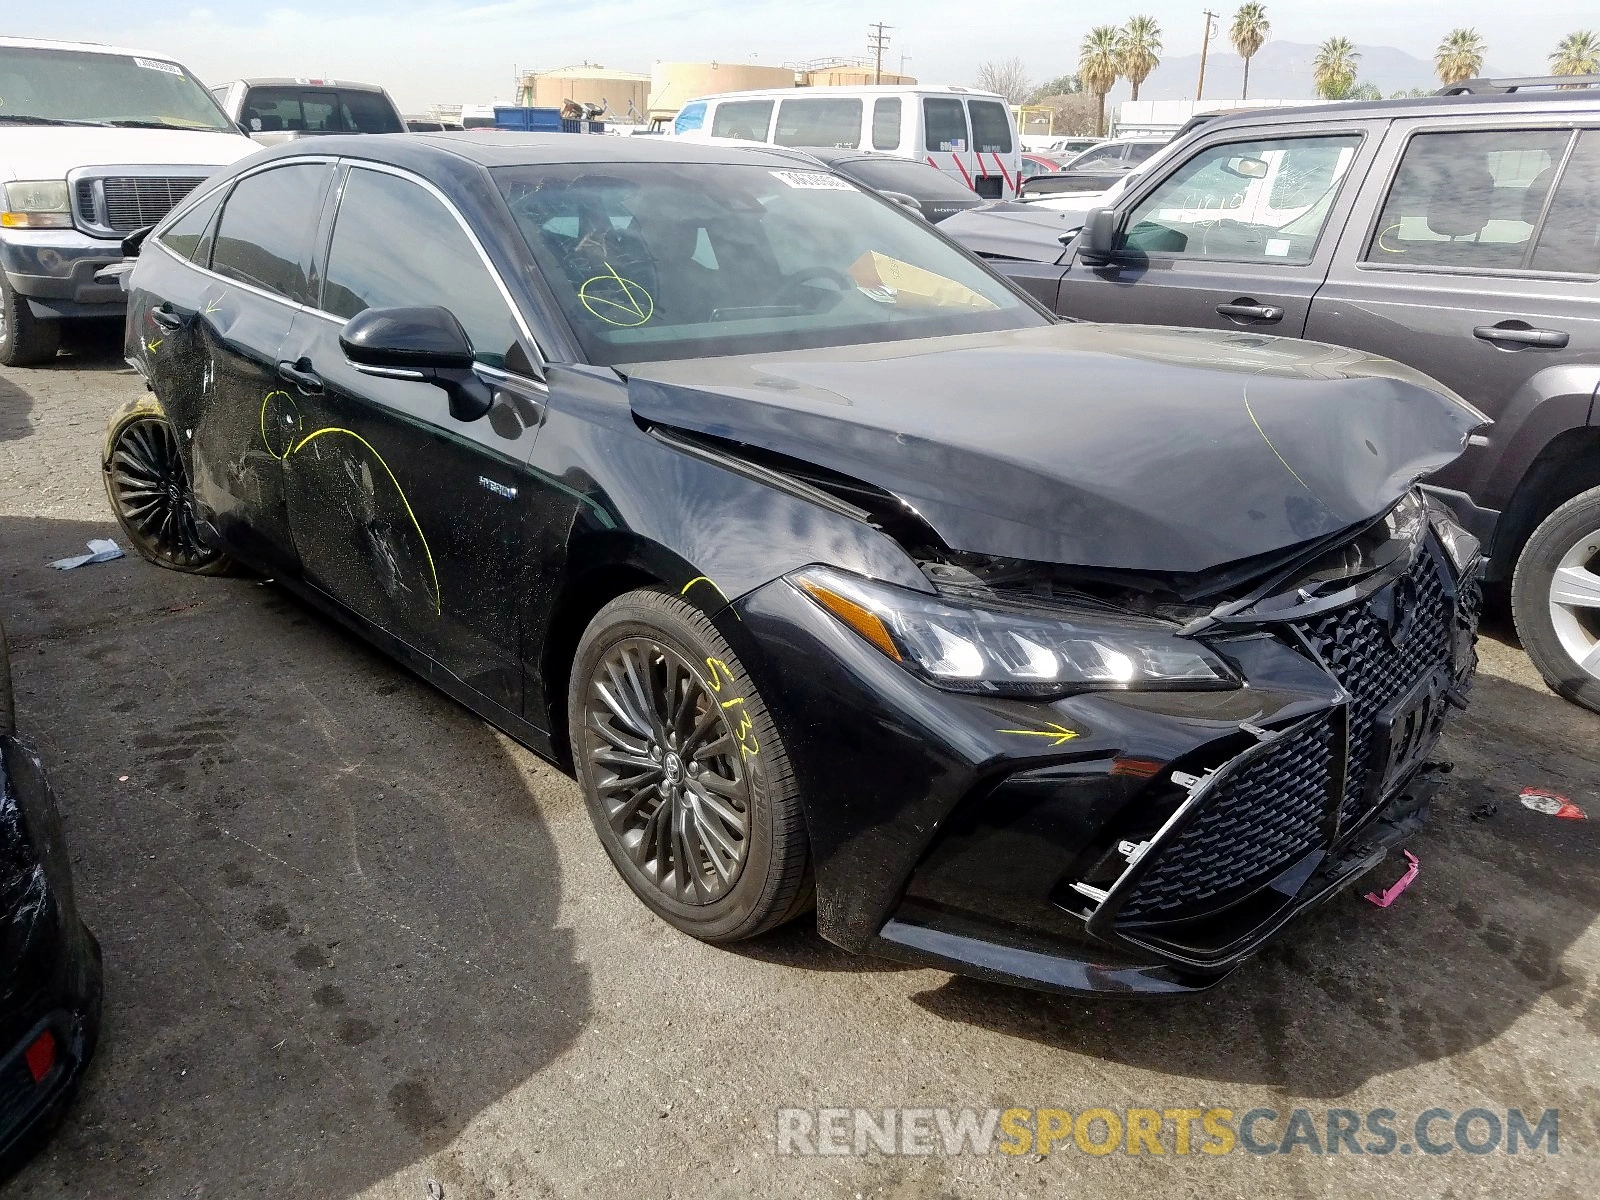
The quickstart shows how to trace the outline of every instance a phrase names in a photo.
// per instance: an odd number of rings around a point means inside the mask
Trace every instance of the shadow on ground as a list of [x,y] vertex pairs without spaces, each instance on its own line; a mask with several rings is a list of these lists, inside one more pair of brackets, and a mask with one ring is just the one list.
[[[557,859],[522,766],[487,725],[282,594],[249,579],[195,580],[130,559],[58,574],[43,564],[111,528],[93,523],[0,518],[0,616],[11,631],[20,719],[42,752],[64,810],[83,912],[104,946],[108,997],[101,1049],[72,1116],[42,1156],[14,1183],[20,1194],[206,1196],[348,1196],[443,1148],[481,1111],[552,1062],[590,1019],[590,979],[555,917],[561,887]],[[465,1180],[444,1180],[452,1197],[488,1194]]]
[[0,379],[0,443],[27,438],[32,432],[32,422],[30,418],[34,403],[32,395],[4,379]]

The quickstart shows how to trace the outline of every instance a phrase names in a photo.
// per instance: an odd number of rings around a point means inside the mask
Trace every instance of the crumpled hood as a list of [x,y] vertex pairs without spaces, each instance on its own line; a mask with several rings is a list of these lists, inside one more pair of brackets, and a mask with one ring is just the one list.
[[0,125],[0,179],[64,179],[69,171],[81,167],[127,166],[211,166],[219,169],[261,148],[239,133],[164,129],[159,130],[89,127]]
[[879,486],[907,502],[954,550],[1087,567],[1193,573],[1337,532],[1385,512],[1414,481],[1453,460],[1485,417],[1449,391],[1411,368],[1357,350],[1255,334],[1075,323],[990,334],[639,365],[625,368],[631,408],[643,420],[741,442],[810,462]]

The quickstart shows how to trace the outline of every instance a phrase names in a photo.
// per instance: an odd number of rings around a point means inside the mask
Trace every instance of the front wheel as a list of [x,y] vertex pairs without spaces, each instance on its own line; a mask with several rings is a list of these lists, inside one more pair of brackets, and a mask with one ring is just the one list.
[[642,589],[613,600],[596,615],[579,644],[569,689],[569,727],[575,770],[599,838],[618,871],[642,901],[675,928],[707,942],[728,942],[756,936],[800,914],[810,901],[809,850],[797,788],[782,742],[760,695],[732,649],[704,613],[673,595]]
[[1528,540],[1517,563],[1512,588],[1513,616],[1525,650],[1548,685],[1557,693],[1592,710],[1600,711],[1600,487],[1571,499],[1552,513]]
[[26,298],[14,290],[0,271],[0,365],[21,367],[41,365],[54,359],[58,352],[60,336],[59,322],[35,317]]
[[103,455],[103,475],[111,508],[129,541],[141,556],[158,566],[198,575],[220,575],[233,570],[232,559],[206,544],[199,534],[189,476],[179,452],[177,435],[158,402],[144,396],[116,413],[108,429]]

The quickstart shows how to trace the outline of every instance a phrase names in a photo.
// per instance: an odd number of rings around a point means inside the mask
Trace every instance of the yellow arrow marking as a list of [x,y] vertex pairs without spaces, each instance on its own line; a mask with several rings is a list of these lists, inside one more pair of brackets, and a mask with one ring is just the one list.
[[1047,721],[1047,729],[1003,729],[996,732],[1003,734],[1049,738],[1053,739],[1051,743],[1052,747],[1063,745],[1066,742],[1079,736],[1077,732]]

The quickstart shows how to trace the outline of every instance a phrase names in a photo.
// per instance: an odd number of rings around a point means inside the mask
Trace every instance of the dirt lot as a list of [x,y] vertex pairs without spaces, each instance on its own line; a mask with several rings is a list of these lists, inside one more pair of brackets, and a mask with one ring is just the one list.
[[[249,579],[195,580],[129,559],[63,574],[45,565],[115,531],[98,477],[96,453],[105,415],[139,383],[101,339],[45,370],[0,372],[0,616],[12,631],[20,722],[40,746],[64,808],[83,910],[104,945],[108,992],[102,1047],[66,1126],[8,1193],[28,1197],[428,1197],[584,1196],[824,1196],[1265,1195],[1596,1196],[1600,1182],[1600,720],[1548,695],[1515,645],[1487,637],[1477,701],[1447,739],[1458,769],[1429,829],[1414,841],[1423,873],[1388,911],[1348,894],[1205,997],[1176,1003],[1093,1003],[1047,997],[841,954],[802,924],[739,950],[712,949],[672,932],[637,903],[604,859],[570,780],[274,588]],[[1087,1155],[1064,1141],[1050,1155],[803,1157],[777,1155],[776,1109],[907,1106],[1276,1110],[1257,1138],[1277,1140],[1292,1108],[1394,1109],[1403,1136],[1424,1109],[1559,1110],[1559,1154],[1176,1155]],[[1598,819],[1580,823],[1534,814],[1516,803],[1525,784],[1566,793]]]

